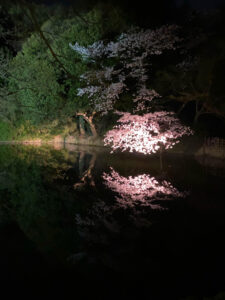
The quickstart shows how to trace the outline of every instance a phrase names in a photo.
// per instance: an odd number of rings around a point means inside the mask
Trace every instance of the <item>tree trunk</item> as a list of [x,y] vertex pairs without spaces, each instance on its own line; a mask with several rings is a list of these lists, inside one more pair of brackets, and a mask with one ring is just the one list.
[[94,113],[89,117],[84,113],[77,113],[77,116],[82,116],[83,118],[88,124],[90,128],[91,132],[93,136],[93,137],[97,137],[98,136],[95,126],[93,122],[93,118],[95,113]]
[[94,137],[97,137],[97,132],[95,126],[91,120],[90,119],[89,123],[92,134]]
[[160,157],[160,170],[162,173],[163,167],[162,154],[162,148],[160,145],[159,159]]
[[182,112],[185,107],[187,103],[188,102],[184,102],[181,106],[177,112],[178,115]]
[[83,116],[79,116],[79,124],[80,134],[83,136],[85,136],[85,134],[84,121],[82,117]]
[[198,121],[198,119],[201,113],[197,112],[195,113],[194,122],[193,120],[194,125],[196,125]]
[[199,110],[199,101],[196,101],[195,115],[193,123],[195,124],[193,125],[196,125],[199,117],[201,114],[203,110],[203,105]]

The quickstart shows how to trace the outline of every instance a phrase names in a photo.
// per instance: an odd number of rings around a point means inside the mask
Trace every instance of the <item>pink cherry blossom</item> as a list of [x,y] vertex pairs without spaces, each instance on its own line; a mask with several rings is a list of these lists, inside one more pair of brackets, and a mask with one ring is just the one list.
[[[89,71],[79,77],[88,86],[78,89],[77,96],[87,95],[94,110],[99,112],[106,113],[114,108],[114,105],[123,92],[133,90],[134,86],[130,87],[125,83],[127,79],[132,78],[136,80],[136,90],[133,101],[138,103],[135,111],[144,110],[145,106],[145,101],[150,101],[156,97],[160,97],[157,92],[146,87],[147,80],[149,80],[150,58],[156,55],[161,55],[164,51],[176,49],[179,39],[176,33],[178,28],[174,25],[164,26],[154,30],[147,29],[145,30],[138,28],[132,28],[118,37],[116,41],[111,41],[105,44],[104,41],[98,41],[86,47],[79,45],[76,41],[75,45],[69,44],[72,49],[80,54],[81,58],[85,61],[89,60],[93,63],[101,61],[100,68],[97,70]],[[115,59],[115,63],[112,67],[104,66],[104,61],[108,59]]]
[[110,145],[113,152],[117,149],[124,151],[135,152],[133,151],[139,152],[145,154],[149,154],[154,153],[162,147],[166,149],[172,148],[175,144],[179,142],[179,138],[185,135],[189,135],[193,133],[190,128],[182,125],[173,113],[162,111],[158,112],[145,114],[143,116],[137,115],[132,115],[129,113],[121,113],[121,117],[118,121],[119,125],[114,126],[114,128],[106,133],[104,140],[105,145]]
[[[148,174],[142,174],[137,176],[131,177],[133,176],[126,177],[122,176],[112,168],[111,169],[110,173],[103,173],[104,184],[110,189],[118,194],[116,200],[120,206],[127,207],[138,205],[145,206],[149,206],[153,209],[160,209],[160,201],[164,200],[168,200],[176,198],[181,198],[185,197],[186,193],[179,192],[171,183],[165,180],[161,181],[162,182],[157,181],[155,177],[153,177]],[[157,201],[157,204],[154,202]]]

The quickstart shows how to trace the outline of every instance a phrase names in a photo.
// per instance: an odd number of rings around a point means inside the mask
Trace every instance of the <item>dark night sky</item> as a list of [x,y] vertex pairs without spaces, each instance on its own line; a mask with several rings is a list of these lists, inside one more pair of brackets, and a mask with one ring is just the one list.
[[176,0],[177,5],[181,5],[185,3],[190,5],[192,7],[196,9],[209,9],[218,7],[219,4],[225,5],[225,0]]
[[[225,6],[225,0],[174,0],[178,7],[179,6],[183,4],[186,4],[192,7],[192,8],[200,10],[217,8],[221,4]],[[57,3],[68,4],[72,2],[75,3],[78,1],[74,0],[42,0],[44,1],[33,0],[36,2],[40,2],[48,4]],[[157,0],[151,1],[153,0],[147,0],[144,2],[153,2]],[[142,2],[143,0],[139,1]],[[135,4],[135,1],[134,2]]]

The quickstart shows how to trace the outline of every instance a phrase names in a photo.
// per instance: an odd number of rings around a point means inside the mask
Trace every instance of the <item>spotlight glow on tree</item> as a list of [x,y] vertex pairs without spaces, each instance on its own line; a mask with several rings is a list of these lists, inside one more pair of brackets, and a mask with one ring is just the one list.
[[137,115],[132,115],[129,113],[120,113],[122,115],[118,121],[119,125],[114,126],[114,128],[106,133],[104,140],[105,145],[110,145],[112,148],[112,152],[118,149],[124,151],[135,152],[133,151],[139,152],[145,154],[149,154],[154,153],[162,147],[166,149],[172,148],[175,144],[179,143],[179,138],[185,135],[189,135],[193,133],[190,128],[182,125],[173,113],[162,111],[158,112],[145,114],[143,116]]

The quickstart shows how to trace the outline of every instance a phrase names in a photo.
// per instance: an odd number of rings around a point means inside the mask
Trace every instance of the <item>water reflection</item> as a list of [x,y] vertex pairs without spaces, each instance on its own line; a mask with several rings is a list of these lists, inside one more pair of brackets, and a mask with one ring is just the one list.
[[[88,256],[92,261],[101,263],[117,270],[122,270],[128,267],[129,263],[131,267],[135,261],[128,263],[126,257],[132,257],[136,250],[137,246],[137,242],[143,234],[142,230],[150,228],[163,211],[168,208],[168,202],[185,197],[188,192],[181,192],[168,181],[163,179],[157,179],[149,174],[142,174],[134,176],[128,176],[126,177],[121,175],[111,167],[109,172],[104,171],[101,175],[103,186],[96,191],[96,200],[85,211],[85,213],[77,213],[75,218],[77,226],[78,233],[81,239],[82,248],[82,252],[76,253],[69,258],[76,264],[78,260]],[[96,253],[95,248],[101,249]]]
[[89,159],[87,168],[85,168],[85,162],[87,157],[87,153],[83,152],[80,152],[79,155],[77,165],[77,167],[79,171],[79,180],[73,185],[74,189],[78,189],[85,188],[86,185],[95,186],[95,184],[94,177],[92,173],[95,166],[96,160],[96,153],[90,154],[90,158]]
[[105,185],[114,192],[115,192],[119,195],[115,198],[121,207],[128,208],[126,207],[130,206],[140,205],[145,207],[149,206],[153,209],[161,209],[162,207],[160,201],[166,200],[166,201],[178,198],[182,198],[186,196],[188,192],[180,192],[169,182],[165,180],[157,181],[155,177],[154,177],[149,174],[143,174],[133,177],[132,176],[126,177],[122,176],[112,168],[111,169],[110,173],[103,173],[103,177]]
[[[169,159],[165,158],[164,173],[161,173],[157,159],[149,159],[138,157],[111,155],[96,148],[69,145],[65,147],[62,145],[55,150],[51,147],[17,146],[10,147],[6,146],[0,148],[0,221],[1,227],[11,222],[16,225],[33,244],[38,252],[56,265],[62,264],[69,268],[75,265],[89,272],[89,266],[104,266],[108,268],[133,274],[135,268],[145,268],[157,269],[162,259],[162,242],[169,253],[182,253],[182,248],[186,247],[182,226],[188,226],[182,223],[184,211],[181,206],[188,203],[194,207],[198,202],[201,210],[212,194],[216,208],[220,207],[216,201],[216,192],[222,189],[223,183],[218,177],[214,179],[207,176],[196,162],[185,162],[184,158]],[[172,220],[179,219],[170,232],[168,228],[172,226]],[[198,200],[200,189],[203,201]],[[191,187],[192,193],[187,197],[187,192]],[[190,236],[196,232],[197,227],[193,225],[194,229]],[[173,248],[169,247],[173,239]],[[170,260],[165,257],[163,263]],[[174,216],[168,221],[170,214]],[[12,249],[17,249],[15,244]],[[6,252],[11,253],[9,248]]]

